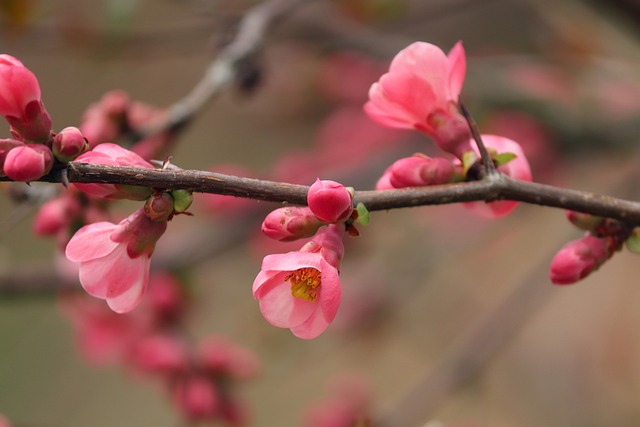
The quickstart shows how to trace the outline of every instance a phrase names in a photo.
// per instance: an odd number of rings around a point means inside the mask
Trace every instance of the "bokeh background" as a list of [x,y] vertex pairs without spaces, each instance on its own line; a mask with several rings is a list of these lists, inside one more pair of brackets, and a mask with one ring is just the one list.
[[[326,395],[326,383],[336,376],[356,373],[370,383],[372,418],[387,420],[389,426],[627,426],[640,424],[640,319],[637,257],[623,250],[585,281],[569,287],[552,287],[547,272],[552,255],[567,241],[580,236],[559,210],[524,205],[500,221],[481,218],[459,206],[427,207],[375,213],[360,237],[349,241],[342,269],[344,296],[337,321],[319,338],[308,343],[264,322],[249,289],[265,253],[290,251],[292,246],[273,244],[258,236],[258,215],[231,217],[209,212],[195,202],[195,217],[177,217],[158,247],[159,258],[178,255],[199,261],[188,270],[196,303],[187,325],[195,337],[222,333],[262,357],[261,377],[243,386],[255,426],[301,426],[304,407]],[[297,8],[272,30],[256,63],[263,78],[253,91],[231,88],[213,102],[181,135],[172,162],[186,169],[208,169],[227,164],[243,165],[256,177],[281,177],[309,184],[316,177],[338,179],[359,189],[371,189],[387,164],[417,151],[436,153],[426,136],[370,128],[359,114],[369,85],[383,73],[394,54],[414,40],[430,41],[446,50],[462,39],[468,55],[468,71],[463,96],[483,131],[507,135],[523,143],[537,181],[638,200],[640,104],[640,7],[634,0],[596,1],[564,0],[314,0]],[[168,107],[191,89],[224,43],[232,37],[239,19],[253,1],[158,0],[62,1],[1,0],[0,51],[20,58],[40,79],[44,101],[57,129],[78,124],[85,108],[111,89],[124,89],[133,99]],[[19,427],[175,426],[182,423],[158,388],[118,366],[93,367],[78,353],[73,331],[54,292],[0,292],[0,410]],[[1,196],[0,284],[23,276],[25,283],[55,273],[55,242],[35,238],[30,227],[36,207]],[[224,249],[209,257],[210,245],[228,238],[229,229],[238,234]],[[119,209],[128,213],[138,206],[124,203]],[[333,154],[318,162],[318,150]]]

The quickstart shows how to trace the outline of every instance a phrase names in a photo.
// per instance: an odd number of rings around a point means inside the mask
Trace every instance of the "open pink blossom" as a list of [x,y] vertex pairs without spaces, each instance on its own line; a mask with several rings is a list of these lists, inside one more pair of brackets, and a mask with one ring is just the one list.
[[580,239],[569,242],[555,255],[552,261],[550,269],[550,278],[553,283],[559,285],[572,284],[582,279],[598,268],[602,264],[611,256],[612,251],[610,247],[612,243],[610,238],[601,238],[590,235],[588,235]]
[[[514,154],[516,157],[505,164],[499,166],[498,171],[514,179],[525,181],[532,181],[532,175],[529,163],[522,149],[518,143],[505,137],[494,135],[486,135],[482,134],[482,139],[490,154],[495,158],[496,155],[508,153]],[[487,203],[483,202],[477,202],[465,203],[464,206],[469,209],[482,216],[493,218],[507,215],[517,207],[518,202],[509,200],[502,200]],[[479,158],[480,155],[477,147],[474,142],[473,150]]]
[[[96,164],[111,166],[124,166],[146,168],[153,168],[153,166],[135,153],[115,144],[105,143],[97,146],[92,150],[79,156],[74,162]],[[131,186],[115,184],[94,184],[74,183],[73,185],[83,192],[98,197],[110,199],[146,200],[151,193],[150,189],[145,187]]]
[[261,270],[253,284],[253,295],[259,302],[261,312],[268,322],[275,326],[290,329],[295,336],[305,339],[311,339],[320,335],[335,318],[340,301],[341,291],[338,269],[343,250],[342,237],[344,233],[344,226],[332,225],[319,230],[315,237],[299,251],[265,256]]
[[469,130],[465,119],[458,111],[457,104],[466,73],[466,60],[464,50],[460,41],[453,47],[448,56],[437,46],[423,42],[415,42],[397,54],[390,65],[389,72],[383,75],[378,82],[372,85],[369,92],[369,99],[364,108],[371,118],[386,126],[409,129],[416,129],[432,137],[439,147],[459,157],[465,151],[469,149]]
[[118,224],[107,222],[100,222],[84,226],[76,232],[67,245],[65,254],[70,261],[80,263],[79,278],[82,286],[92,296],[106,300],[110,308],[119,313],[128,312],[137,306],[148,284],[149,276],[150,258],[156,243],[166,229],[166,221],[153,221],[147,217],[142,209],[140,209]]
[[41,91],[36,76],[17,59],[9,55],[4,54],[0,56],[0,113],[10,124],[14,132],[22,139],[42,142],[50,138],[51,120],[41,100]]

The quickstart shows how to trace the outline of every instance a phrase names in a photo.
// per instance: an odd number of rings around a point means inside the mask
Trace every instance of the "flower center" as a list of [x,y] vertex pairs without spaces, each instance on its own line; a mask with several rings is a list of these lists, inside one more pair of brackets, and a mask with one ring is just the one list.
[[317,269],[308,267],[299,269],[292,272],[284,278],[285,281],[289,281],[291,284],[291,291],[293,296],[297,298],[301,298],[309,301],[314,302],[317,296],[318,289],[321,285],[321,273]]

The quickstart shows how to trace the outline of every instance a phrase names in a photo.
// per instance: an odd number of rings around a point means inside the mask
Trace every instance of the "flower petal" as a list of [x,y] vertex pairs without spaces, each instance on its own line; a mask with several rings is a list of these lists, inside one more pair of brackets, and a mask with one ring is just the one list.
[[262,295],[259,301],[261,311],[266,320],[273,325],[278,327],[289,328],[300,324],[307,320],[314,311],[318,310],[319,306],[317,302],[313,303],[303,299],[294,297],[291,292],[291,285],[283,280],[289,272],[285,271],[274,276],[263,288]]
[[449,82],[449,90],[450,100],[457,102],[463,85],[466,73],[466,57],[462,42],[458,41],[454,46],[449,53],[448,57],[450,65]]
[[329,324],[324,317],[319,309],[311,315],[305,322],[297,326],[291,328],[292,333],[297,337],[304,339],[311,339],[315,338],[321,334],[327,328]]
[[66,258],[73,262],[82,262],[103,257],[113,251],[118,244],[112,241],[109,237],[118,227],[117,225],[109,222],[99,222],[87,225],[78,230],[70,240],[66,247],[65,252]]
[[329,323],[333,321],[337,313],[340,304],[341,296],[341,287],[339,279],[339,274],[337,270],[327,262],[323,260],[322,270],[322,274],[321,278],[322,282],[321,289],[319,295],[321,310],[325,320]]
[[150,258],[144,256],[133,259],[139,263],[138,270],[141,274],[139,276],[134,282],[130,283],[130,287],[121,294],[115,297],[107,297],[106,299],[107,303],[112,310],[118,313],[125,313],[134,309],[140,302],[149,281]]

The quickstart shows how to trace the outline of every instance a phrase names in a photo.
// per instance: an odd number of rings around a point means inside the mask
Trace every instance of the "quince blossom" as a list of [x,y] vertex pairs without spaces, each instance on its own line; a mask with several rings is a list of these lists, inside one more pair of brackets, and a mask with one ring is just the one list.
[[331,225],[319,230],[311,241],[304,245],[301,250],[284,254],[269,255],[264,258],[261,270],[253,284],[253,297],[259,300],[261,312],[268,322],[275,326],[290,329],[295,336],[305,339],[311,339],[320,335],[335,318],[341,298],[341,288],[339,278],[339,265],[344,249],[342,241],[345,226]]
[[384,125],[397,128],[416,129],[432,137],[440,148],[459,157],[469,149],[469,139],[470,133],[465,118],[459,113],[457,105],[466,72],[466,58],[461,42],[457,43],[447,55],[437,46],[423,42],[415,42],[398,53],[392,61],[388,72],[381,77],[379,81],[371,86],[369,93],[369,100],[363,107],[371,118]]
[[70,261],[79,263],[79,278],[82,286],[92,296],[106,300],[110,308],[119,313],[129,312],[138,305],[149,281],[150,258],[156,243],[165,231],[167,225],[166,221],[153,221],[146,216],[142,208],[118,224],[107,222],[100,222],[87,225],[78,230],[68,243],[65,254]]
[[[94,149],[79,156],[75,161],[80,163],[97,164],[111,166],[125,166],[147,168],[153,168],[153,166],[135,153],[112,143],[105,143],[97,146]],[[150,188],[115,184],[94,184],[74,183],[73,185],[83,192],[93,196],[111,199],[145,200],[150,196],[151,192]]]

